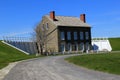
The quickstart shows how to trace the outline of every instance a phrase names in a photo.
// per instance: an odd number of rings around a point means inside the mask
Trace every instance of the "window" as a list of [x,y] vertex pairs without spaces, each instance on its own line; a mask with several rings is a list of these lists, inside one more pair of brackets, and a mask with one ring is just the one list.
[[74,32],[74,40],[75,40],[79,39],[77,37],[77,32]]
[[60,32],[60,36],[61,40],[65,40],[65,36],[64,32]]
[[71,40],[71,32],[67,32],[67,40]]
[[78,44],[76,43],[72,45],[72,51],[77,51],[78,49]]
[[47,22],[46,24],[46,30],[50,29],[49,28],[49,26]]
[[86,50],[89,50],[90,48],[89,42],[87,42],[86,45]]
[[83,32],[80,32],[80,40],[83,40],[84,39]]
[[83,42],[79,44],[79,49],[80,51],[84,51],[84,43]]
[[62,43],[60,45],[60,52],[65,52],[65,45],[66,44]]
[[87,41],[89,38],[89,33],[87,32],[85,32],[85,37]]
[[66,51],[71,51],[71,43],[68,43],[66,47],[68,47],[66,49],[68,50]]

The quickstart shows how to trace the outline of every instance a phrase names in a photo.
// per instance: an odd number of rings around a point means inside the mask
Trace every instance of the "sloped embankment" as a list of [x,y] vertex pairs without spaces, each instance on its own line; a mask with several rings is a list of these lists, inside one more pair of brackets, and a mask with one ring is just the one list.
[[109,38],[110,43],[112,47],[112,51],[120,51],[120,38]]
[[36,57],[34,56],[36,55],[27,55],[19,51],[18,50],[11,47],[1,42],[3,41],[0,41],[0,42],[0,69],[8,65],[9,63],[22,60],[32,58]]

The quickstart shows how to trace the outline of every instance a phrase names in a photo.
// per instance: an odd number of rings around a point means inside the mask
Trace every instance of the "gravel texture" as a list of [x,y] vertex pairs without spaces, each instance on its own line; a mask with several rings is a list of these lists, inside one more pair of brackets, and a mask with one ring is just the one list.
[[[63,59],[66,58],[70,56],[74,56],[72,55],[65,55],[63,56],[51,56],[45,57],[23,61],[19,63],[13,68],[10,71],[5,77],[3,80],[120,80],[120,76],[119,75],[115,75],[101,72],[97,71],[90,70],[82,67],[77,66],[73,64],[69,63]],[[74,55],[76,55],[75,53]]]

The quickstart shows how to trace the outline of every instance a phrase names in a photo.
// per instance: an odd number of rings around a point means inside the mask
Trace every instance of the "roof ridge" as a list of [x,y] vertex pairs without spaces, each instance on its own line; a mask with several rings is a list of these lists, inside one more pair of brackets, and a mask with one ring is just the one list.
[[57,15],[56,16],[64,17],[68,17],[79,18],[76,16],[65,16],[61,15]]
[[[78,18],[77,16],[70,16],[58,15],[54,15],[57,17],[67,17]],[[48,16],[50,15],[46,15],[44,16]]]

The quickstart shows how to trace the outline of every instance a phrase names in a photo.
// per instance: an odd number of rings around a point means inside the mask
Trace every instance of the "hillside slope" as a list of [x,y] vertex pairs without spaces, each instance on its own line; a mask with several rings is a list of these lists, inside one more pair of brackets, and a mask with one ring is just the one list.
[[112,51],[120,51],[120,38],[109,38],[110,43],[112,47]]
[[5,44],[0,41],[0,69],[6,66],[11,62],[13,62],[17,61],[31,58],[36,57],[34,55],[30,56],[31,55],[27,55],[9,46]]

